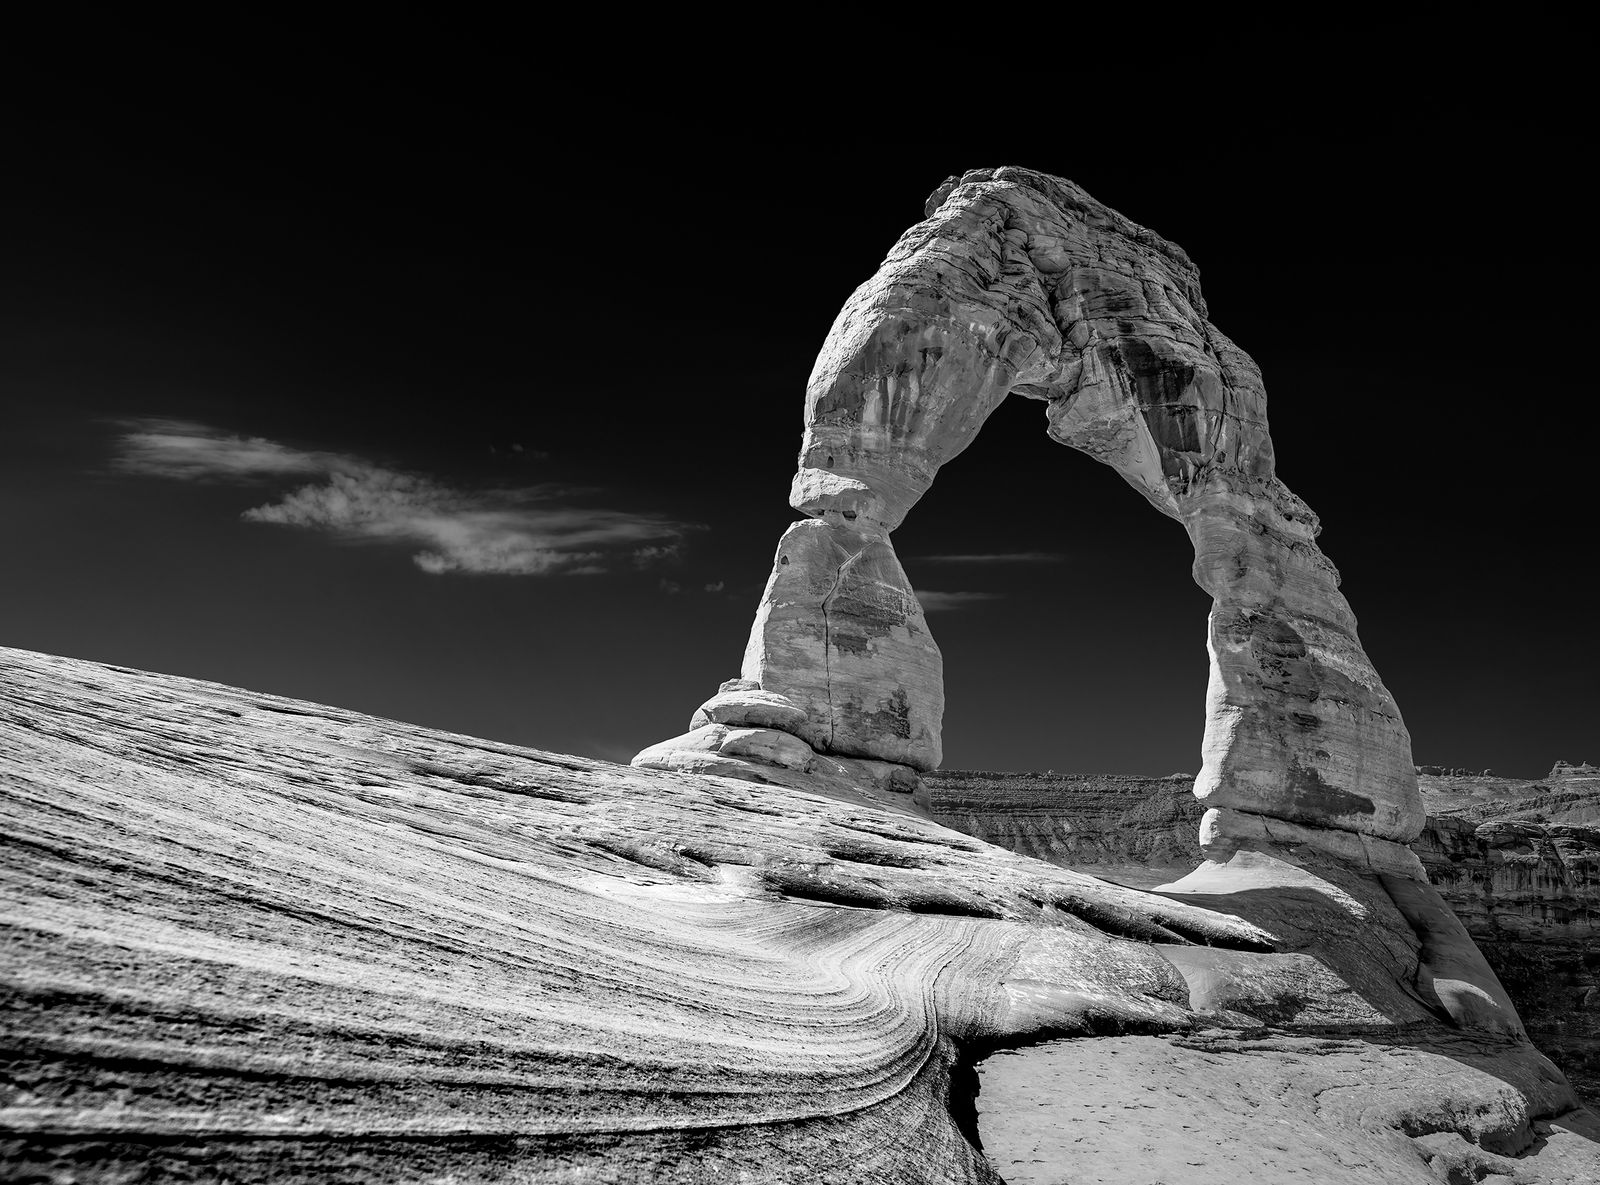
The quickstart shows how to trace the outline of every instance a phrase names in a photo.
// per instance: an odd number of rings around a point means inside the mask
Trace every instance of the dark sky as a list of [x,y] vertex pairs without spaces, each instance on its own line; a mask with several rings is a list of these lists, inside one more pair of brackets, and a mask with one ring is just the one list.
[[[817,68],[726,67],[713,52],[615,69],[593,56],[578,83],[549,45],[535,59],[487,34],[408,32],[399,42],[327,37],[189,55],[158,30],[116,31],[143,70],[1,62],[26,97],[7,106],[7,182],[0,196],[0,376],[9,427],[0,443],[0,643],[206,678],[526,744],[618,759],[676,732],[738,662],[787,506],[808,371],[835,314],[949,173],[1006,163],[1060,174],[1184,247],[1200,266],[1213,320],[1263,365],[1281,477],[1317,510],[1369,652],[1406,715],[1417,760],[1531,776],[1600,752],[1600,645],[1595,625],[1592,259],[1578,115],[1554,97],[1469,73],[1421,93],[1320,80],[1214,96],[1081,76],[874,96]],[[1199,767],[1207,599],[1190,580],[1187,539],[1107,469],[1046,440],[1041,405],[1014,400],[946,471],[895,538],[946,654],[946,767],[1165,773]]]

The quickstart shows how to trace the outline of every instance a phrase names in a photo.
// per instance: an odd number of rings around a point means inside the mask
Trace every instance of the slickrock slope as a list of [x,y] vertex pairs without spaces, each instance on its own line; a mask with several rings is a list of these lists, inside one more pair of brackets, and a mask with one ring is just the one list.
[[[918,1180],[930,1162],[955,1181],[986,1178],[945,1107],[956,1042],[1089,1021],[1169,1029],[1189,1023],[1182,979],[1150,941],[1266,945],[1259,929],[1229,917],[1107,886],[989,848],[893,808],[714,778],[665,775],[535,752],[186,680],[6,650],[0,685],[0,783],[3,787],[8,944],[5,1037],[12,1068],[0,1124],[12,1136],[5,1158],[61,1180],[205,1180],[317,1174],[346,1181],[432,1174],[453,1180],[516,1179],[705,1180],[746,1167],[763,1179],[808,1180],[813,1165],[839,1166],[845,1180]],[[1026,958],[1045,982],[1013,992],[1006,977]]]
[[[267,1180],[993,1182],[1003,1154],[971,1143],[994,1117],[971,1092],[972,1057],[1043,1038],[1065,1038],[1117,1092],[1143,1089],[1147,1068],[1115,1071],[1107,1034],[1141,1033],[1176,1059],[1199,1040],[1228,1082],[1290,1072],[1307,1091],[1337,1079],[1349,1105],[1335,1112],[1300,1099],[1332,1143],[1310,1150],[1313,1181],[1420,1180],[1442,1141],[1462,1157],[1514,1154],[1515,1180],[1593,1180],[1600,1158],[1562,1078],[1515,1033],[1463,1030],[1449,1023],[1433,927],[1409,890],[1330,863],[1247,862],[1266,882],[1295,877],[1294,889],[1177,899],[1112,886],[980,843],[914,815],[907,796],[873,787],[824,793],[557,756],[228,687],[0,649],[0,824],[5,936],[0,1158],[19,1179],[59,1182]],[[1420,1098],[1365,1089],[1341,1067],[1331,1078],[1280,1043],[1311,1031],[1364,1057],[1424,1063],[1449,1086]],[[1129,1128],[1062,1116],[1102,1180],[1147,1180],[1123,1171]],[[1204,1123],[1211,1111],[1196,1099],[1164,1103],[1164,1121]],[[1044,1096],[1013,1079],[1012,1131]],[[1360,1146],[1380,1175],[1349,1175],[1339,1145]]]
[[1558,760],[1547,777],[1540,779],[1516,779],[1468,774],[1437,776],[1422,774],[1418,780],[1427,811],[1432,815],[1483,820],[1517,820],[1579,826],[1600,826],[1600,770],[1585,763],[1574,765]]

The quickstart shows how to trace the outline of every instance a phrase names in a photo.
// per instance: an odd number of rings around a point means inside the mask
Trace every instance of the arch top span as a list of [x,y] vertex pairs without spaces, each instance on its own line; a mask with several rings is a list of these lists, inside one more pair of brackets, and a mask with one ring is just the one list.
[[945,182],[929,201],[927,218],[904,234],[873,277],[856,290],[836,319],[807,384],[805,436],[790,501],[807,514],[855,513],[858,521],[892,531],[931,483],[940,466],[968,446],[994,408],[1010,392],[1046,401],[1050,435],[1111,465],[1162,510],[1178,517],[1180,500],[1200,485],[1225,483],[1265,493],[1274,471],[1264,389],[1255,363],[1208,321],[1197,268],[1182,249],[1099,203],[1072,182],[1017,168],[977,170]]
[[1210,323],[1196,267],[1182,249],[1101,204],[1070,181],[1015,167],[971,171],[942,185],[872,277],[852,294],[832,326],[807,384],[804,435],[790,503],[811,518],[785,534],[752,631],[739,686],[723,695],[777,695],[805,717],[793,730],[825,757],[887,761],[920,770],[937,766],[943,697],[940,657],[888,539],[946,463],[969,445],[999,402],[1012,393],[1044,402],[1048,435],[1114,468],[1159,510],[1183,524],[1194,546],[1193,578],[1214,597],[1207,635],[1210,670],[1198,795],[1212,810],[1203,833],[1209,852],[1255,842],[1271,822],[1402,843],[1416,836],[1423,820],[1408,737],[1398,711],[1362,648],[1335,569],[1317,547],[1317,517],[1275,475],[1264,384],[1254,360]]

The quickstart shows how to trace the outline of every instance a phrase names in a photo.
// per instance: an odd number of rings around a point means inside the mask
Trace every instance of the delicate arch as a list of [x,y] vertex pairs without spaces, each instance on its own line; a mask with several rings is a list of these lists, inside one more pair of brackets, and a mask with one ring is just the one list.
[[946,462],[968,446],[998,403],[1011,393],[1045,401],[1049,435],[1113,467],[1157,508],[1185,525],[1195,549],[1194,578],[1214,598],[1207,634],[1211,660],[1202,769],[1194,791],[1211,808],[1208,843],[1251,834],[1268,818],[1402,842],[1418,834],[1423,819],[1407,734],[1394,703],[1363,651],[1335,569],[1316,546],[1317,517],[1276,478],[1261,375],[1253,361],[1209,322],[1196,268],[1181,249],[1097,202],[1073,183],[1020,168],[973,171],[947,182],[929,199],[927,219],[906,232],[875,275],[853,294],[834,323],[808,383],[805,433],[790,502],[812,518],[786,533],[750,637],[740,685],[725,693],[775,695],[806,714],[794,731],[821,754],[874,758],[928,770],[938,764],[943,697],[941,660],[888,539]]

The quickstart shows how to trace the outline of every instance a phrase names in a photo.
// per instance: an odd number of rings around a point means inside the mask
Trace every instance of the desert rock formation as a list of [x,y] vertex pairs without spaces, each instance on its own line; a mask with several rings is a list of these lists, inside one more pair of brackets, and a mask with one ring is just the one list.
[[[1600,1098],[1600,770],[1558,762],[1547,778],[1532,781],[1469,775],[1419,778],[1428,812],[1421,836],[1413,843],[1431,883],[1462,922],[1515,1003],[1534,1043],[1555,1060],[1586,1099]],[[941,771],[923,778],[923,796],[935,820],[969,835],[1045,861],[1133,887],[1149,888],[1179,878],[1203,860],[1196,832],[1204,809],[1188,794],[1187,776],[1069,775],[1021,772]]]
[[1193,776],[1185,773],[1153,779],[1129,775],[1081,775],[1035,772],[944,770],[923,776],[921,796],[933,818],[946,826],[1013,851],[1114,882],[1146,889],[1183,878],[1203,861],[1197,834],[1205,809],[1192,795]]
[[[1071,182],[1018,168],[971,171],[942,185],[875,274],[848,299],[820,352],[805,394],[805,430],[790,503],[811,517],[785,534],[750,635],[742,679],[789,699],[807,714],[796,733],[820,754],[888,760],[924,772],[939,765],[943,690],[940,658],[889,538],[947,461],[968,447],[998,403],[1010,393],[1044,401],[1050,436],[1113,467],[1160,511],[1184,524],[1195,548],[1194,579],[1214,597],[1207,635],[1211,664],[1201,771],[1194,792],[1210,809],[1202,840],[1220,863],[1236,852],[1317,843],[1415,872],[1404,844],[1416,835],[1423,819],[1406,731],[1392,699],[1362,649],[1335,569],[1317,547],[1317,517],[1276,478],[1261,375],[1252,360],[1209,321],[1196,268],[1181,249],[1096,201]],[[705,734],[652,747],[636,763],[682,769],[681,753],[724,743]]]
[[1546,779],[1526,780],[1473,776],[1422,777],[1428,824],[1415,846],[1433,884],[1460,918],[1516,1002],[1535,1043],[1555,1057],[1586,1099],[1600,1098],[1600,770],[1558,762]]
[[[0,832],[8,944],[0,1035],[11,1072],[0,1100],[0,1154],[14,1171],[39,1181],[488,1180],[911,1182],[1023,1182],[1013,1151],[1019,1115],[1056,1107],[1077,1164],[1122,1181],[1139,1112],[1067,1113],[1076,1100],[986,1054],[1051,1038],[1031,1055],[1047,1059],[1064,1038],[1101,1099],[1149,1098],[1151,1064],[1173,1065],[1159,1120],[1174,1131],[1215,1122],[1191,1062],[1232,1083],[1292,1077],[1300,1093],[1271,1105],[1320,1137],[1303,1150],[1307,1181],[1414,1181],[1439,1160],[1513,1168],[1517,1181],[1592,1181],[1600,1132],[1550,1064],[1513,1033],[1462,1030],[1430,986],[1428,940],[1405,893],[1314,855],[1295,868],[1292,894],[1155,895],[1110,885],[985,845],[915,815],[907,794],[765,785],[553,755],[209,683],[0,649]],[[1238,1182],[1282,1179],[1239,1169],[1232,1149],[1196,1140],[1168,1180],[1203,1161]],[[1404,1093],[1362,1078],[1363,1064],[1435,1084]]]
[[[953,178],[840,315],[813,372],[793,504],[809,516],[782,539],[740,671],[692,714],[688,733],[642,751],[631,768],[521,749],[207,683],[0,650],[0,832],[8,923],[0,1155],[32,1180],[270,1180],[988,1182],[1029,1179],[1048,1126],[1073,1131],[1070,1168],[1108,1180],[1149,1179],[1125,1138],[1137,1125],[1081,1115],[1050,1082],[1082,1064],[1105,1099],[1141,1098],[1153,1066],[1169,1067],[1162,1123],[1204,1130],[1219,1108],[1265,1106],[1305,1134],[1293,1169],[1309,1181],[1593,1181],[1600,1128],[1557,1069],[1530,1044],[1512,1001],[1407,847],[1423,818],[1405,727],[1363,653],[1310,512],[1275,479],[1259,374],[1208,321],[1193,267],[1181,251],[1056,178],[1007,168]],[[888,534],[1007,393],[1046,400],[1050,435],[1110,464],[1193,538],[1196,580],[1213,594],[1199,868],[1151,891],[1111,884],[971,839],[927,819],[925,774],[940,763],[941,661]],[[1196,1139],[1174,1178],[1275,1182],[1292,1166]],[[1208,1076],[1238,1084],[1237,1096],[1195,1089]],[[1013,1103],[985,1108],[976,1081]]]
[[870,536],[840,525],[814,519],[793,524],[781,539],[744,658],[742,676],[805,706],[814,743],[821,752],[896,762],[921,771],[936,768],[941,759],[940,728],[943,712],[943,664],[907,578],[887,538]]
[[[1459,920],[1430,886],[1411,842],[1424,818],[1408,735],[1393,701],[1363,651],[1335,569],[1316,546],[1317,517],[1276,478],[1261,375],[1250,358],[1210,323],[1194,265],[1180,249],[1100,204],[1072,183],[1017,168],[952,177],[837,317],[807,385],[805,432],[789,501],[811,518],[785,534],[747,648],[740,686],[781,696],[806,714],[794,731],[819,757],[884,759],[926,774],[938,761],[939,660],[889,539],[946,462],[970,444],[995,406],[1011,392],[1045,402],[1049,435],[1113,467],[1157,509],[1185,525],[1194,549],[1193,578],[1213,596],[1207,643],[1211,662],[1201,769],[1192,790],[1206,809],[1198,827],[1200,866],[1157,888],[1199,903],[1259,894],[1259,915],[1301,934],[1304,949],[1326,953],[1291,903],[1332,890],[1373,951],[1407,936],[1419,944],[1415,989],[1461,1030],[1522,1037],[1514,1006]],[[734,735],[707,726],[643,752],[634,764],[672,770],[703,759],[737,763]],[[765,769],[807,775],[804,764],[766,762]],[[758,761],[737,777],[772,781]]]

